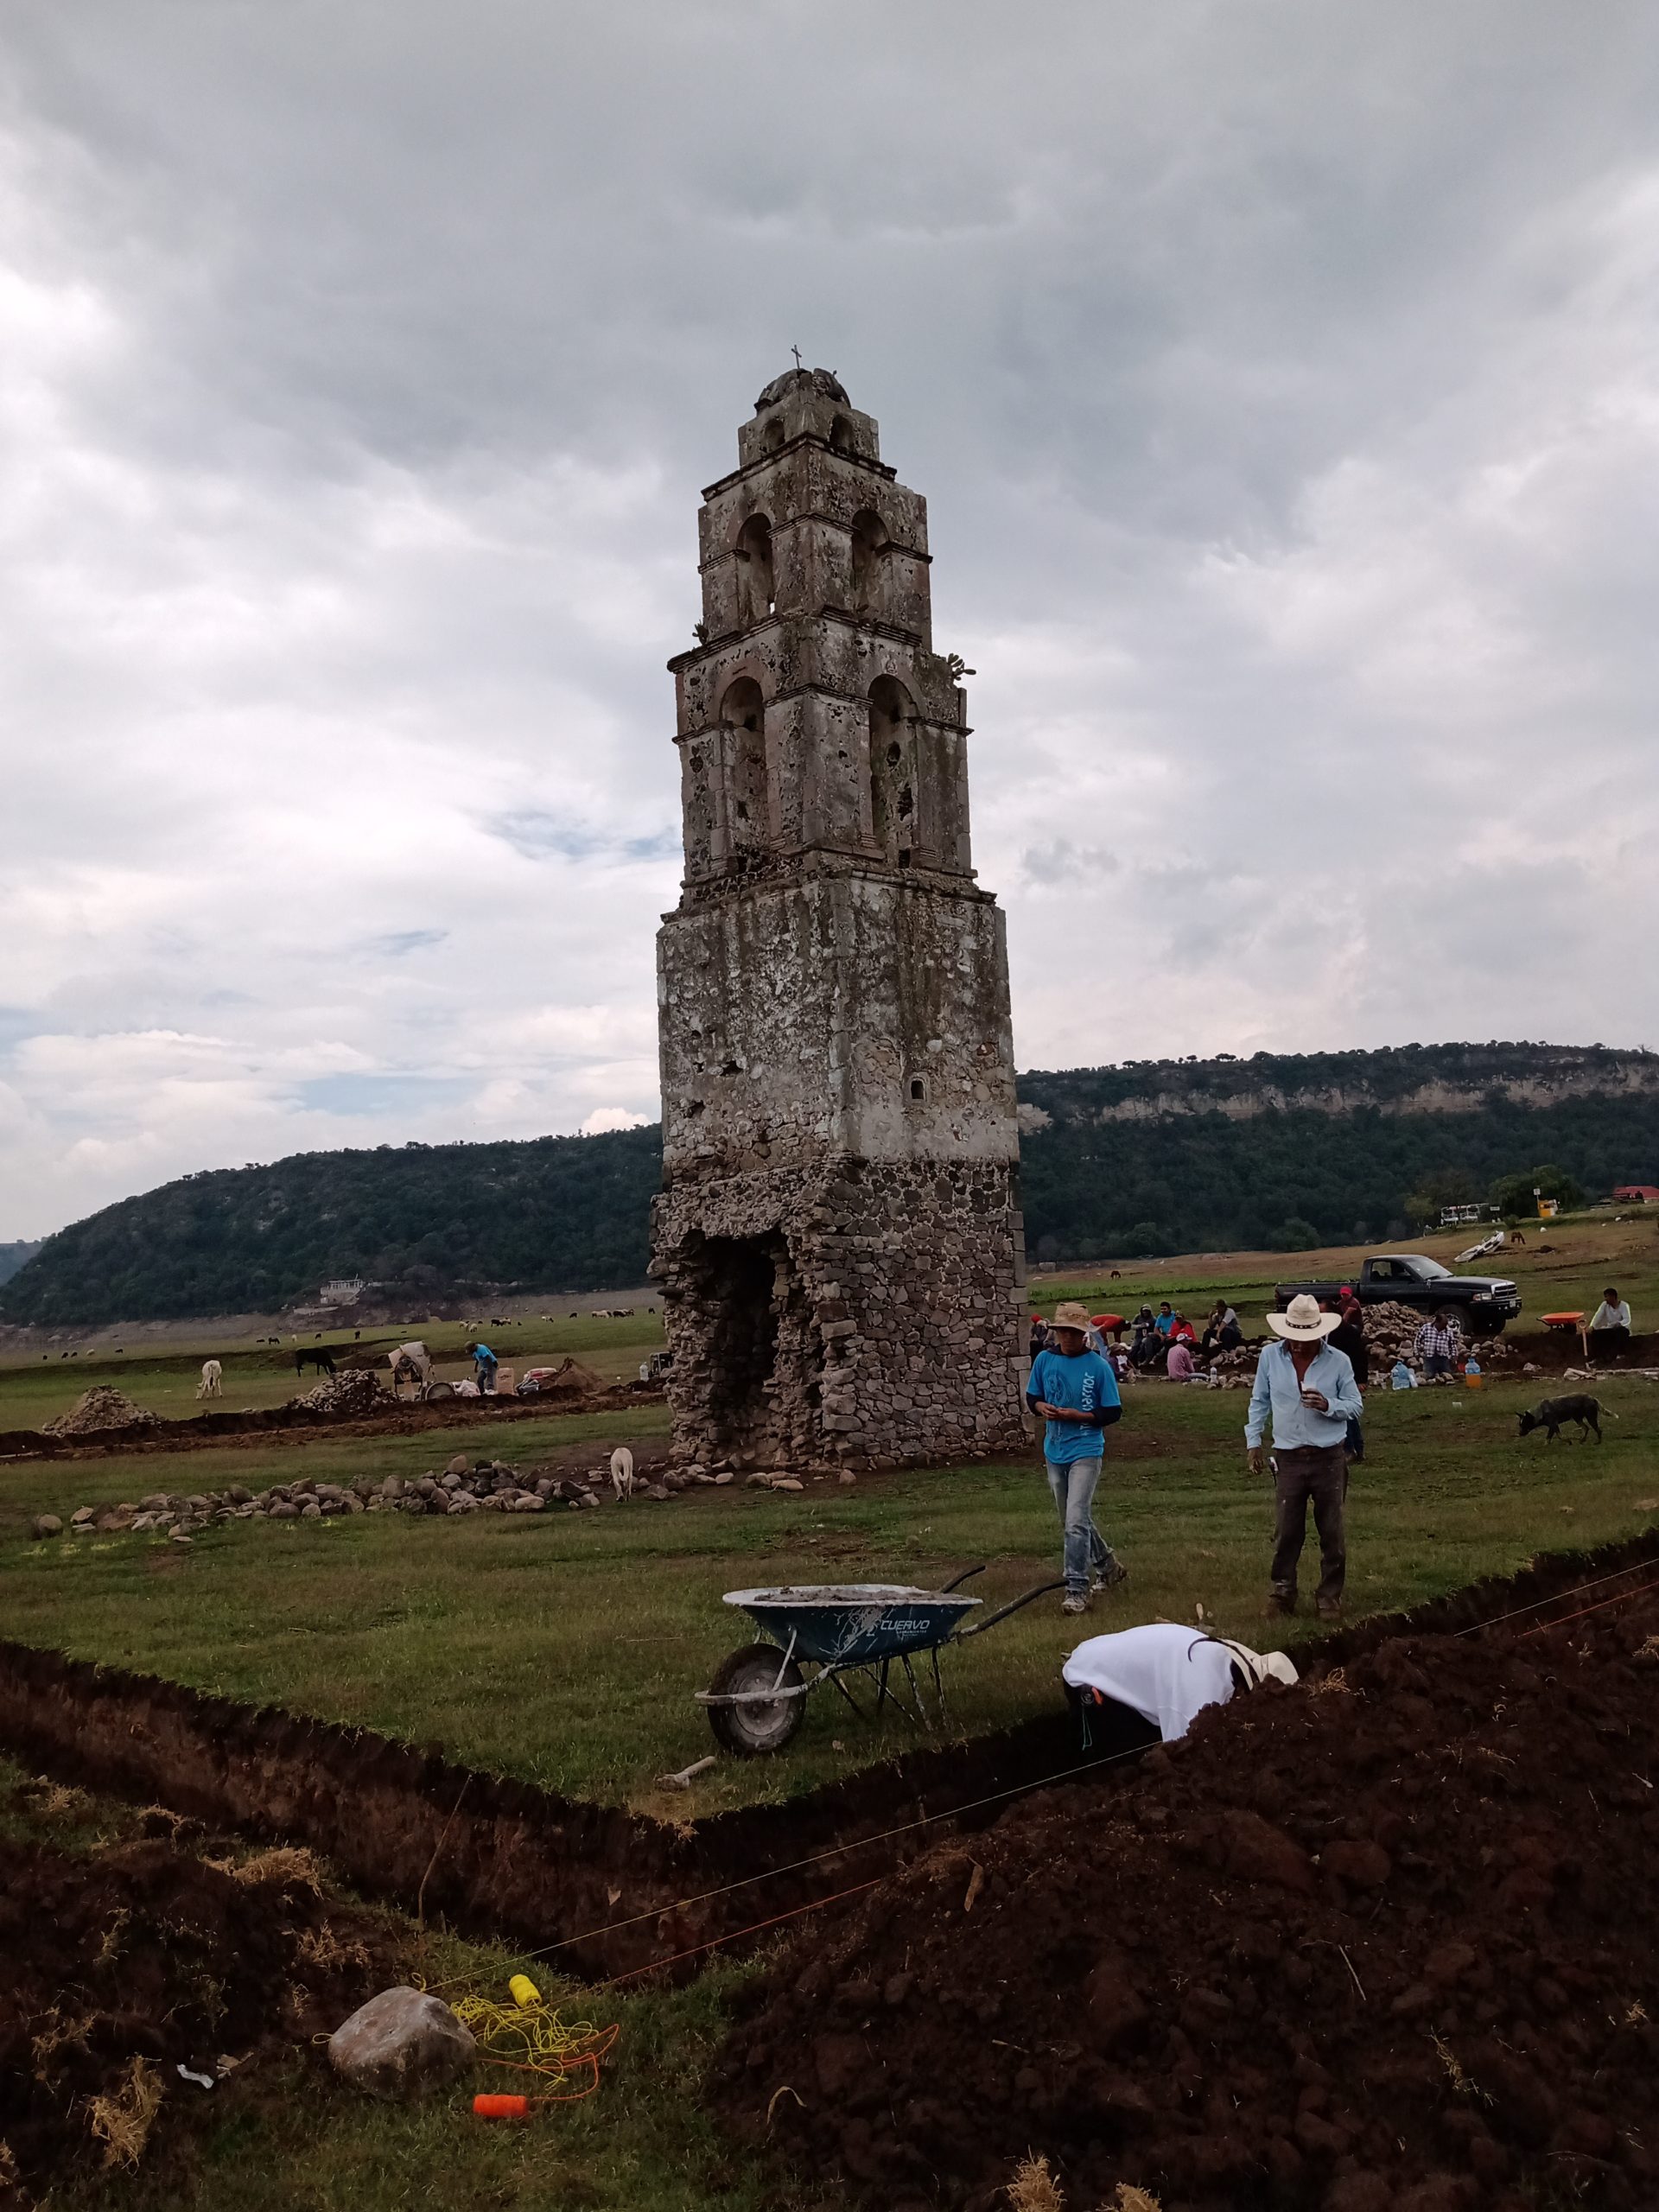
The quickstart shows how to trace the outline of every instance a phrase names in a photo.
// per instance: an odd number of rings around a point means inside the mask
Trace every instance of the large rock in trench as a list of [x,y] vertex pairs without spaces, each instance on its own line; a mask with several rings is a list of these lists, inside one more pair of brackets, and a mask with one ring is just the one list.
[[405,2101],[451,2082],[476,2056],[475,2038],[448,2005],[430,1993],[404,1986],[381,1992],[347,2018],[331,2036],[328,2049],[331,2063],[349,2082],[373,2095]]

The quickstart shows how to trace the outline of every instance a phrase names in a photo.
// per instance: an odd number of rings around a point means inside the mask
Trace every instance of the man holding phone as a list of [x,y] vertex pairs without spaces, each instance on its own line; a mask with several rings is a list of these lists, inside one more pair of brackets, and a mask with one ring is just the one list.
[[1287,1615],[1297,1610],[1297,1565],[1305,1542],[1307,1505],[1311,1501],[1321,1550],[1321,1574],[1315,1598],[1320,1617],[1339,1618],[1345,1574],[1344,1505],[1347,1481],[1345,1444],[1349,1422],[1363,1414],[1363,1402],[1350,1358],[1325,1341],[1340,1323],[1340,1315],[1324,1313],[1313,1297],[1303,1293],[1292,1299],[1285,1314],[1268,1313],[1268,1325],[1281,1341],[1264,1349],[1259,1359],[1246,1427],[1247,1459],[1251,1473],[1263,1471],[1263,1433],[1271,1421],[1276,1511],[1268,1613]]

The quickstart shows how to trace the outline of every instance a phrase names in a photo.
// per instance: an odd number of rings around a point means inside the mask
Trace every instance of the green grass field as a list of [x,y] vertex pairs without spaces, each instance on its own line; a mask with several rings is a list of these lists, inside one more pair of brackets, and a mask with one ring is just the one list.
[[[712,1748],[693,1693],[749,1626],[719,1602],[725,1589],[771,1580],[935,1579],[983,1559],[985,1597],[1001,1599],[1058,1572],[1058,1530],[1038,1462],[1029,1459],[815,1484],[796,1497],[733,1489],[589,1512],[446,1521],[374,1516],[299,1524],[232,1523],[181,1548],[143,1535],[29,1541],[33,1515],[172,1489],[423,1471],[482,1440],[473,1427],[384,1438],[252,1440],[210,1450],[0,1468],[0,1582],[6,1634],[35,1643],[443,1746],[456,1758],[677,1818],[800,1791],[916,1740],[905,1726],[865,1728],[830,1698],[815,1702],[791,1752],[772,1762],[721,1762],[690,1799],[659,1793],[654,1778]],[[85,2177],[53,2188],[49,2212],[536,2212],[568,2202],[597,2212],[828,2212],[838,2200],[816,2183],[792,2195],[720,2142],[698,2100],[701,2073],[722,2031],[721,1993],[744,1968],[721,1964],[685,1990],[582,1993],[582,2011],[621,2022],[622,2035],[600,2097],[518,2128],[475,2124],[459,2093],[406,2111],[356,2099],[302,2052],[264,2070],[257,2099],[196,2115],[188,2153],[131,2177]],[[1538,1382],[1372,1396],[1350,1503],[1350,1616],[1419,1601],[1546,1551],[1632,1535],[1659,1515],[1659,1385],[1633,1374],[1597,1382],[1610,1420],[1603,1448],[1516,1441],[1514,1412],[1544,1391]],[[1207,1622],[1262,1642],[1269,1497],[1243,1465],[1243,1394],[1135,1384],[1111,1443],[1098,1517],[1131,1567],[1131,1581],[1081,1625],[1089,1632],[1156,1617]],[[1060,1661],[1080,1631],[1050,1598],[946,1659],[954,1728],[975,1734],[1052,1705]],[[1628,1292],[1640,1327],[1659,1310],[1653,1230],[1596,1222],[1552,1231],[1556,1254],[1504,1255],[1533,1313],[1588,1304],[1608,1278]],[[1077,1292],[1116,1308],[1166,1295],[1200,1311],[1220,1288],[1254,1325],[1284,1275],[1347,1272],[1354,1253],[1175,1261],[1130,1280],[1039,1281],[1035,1305]],[[662,1433],[664,1410],[533,1419],[491,1440],[522,1466],[561,1448]],[[639,1322],[540,1324],[532,1350],[624,1372],[657,1338]],[[159,1412],[188,1410],[203,1344],[99,1363]],[[61,1408],[90,1376],[70,1363],[0,1368],[0,1427]],[[227,1360],[226,1404],[267,1402],[293,1388],[270,1346]],[[429,1974],[497,1988],[518,1961],[435,1937]],[[87,1841],[123,1830],[119,1808],[88,1815]],[[453,1359],[461,1332],[423,1332]],[[0,1842],[23,1834],[0,1812]]]
[[[20,1639],[445,1746],[454,1757],[574,1793],[655,1805],[654,1777],[710,1748],[704,1719],[690,1700],[727,1649],[751,1638],[747,1620],[719,1602],[726,1589],[782,1580],[935,1579],[982,1560],[989,1570],[976,1588],[999,1600],[1058,1571],[1053,1510],[1036,1459],[868,1478],[851,1491],[824,1481],[796,1497],[736,1488],[588,1512],[454,1520],[375,1516],[303,1523],[235,1522],[200,1535],[188,1549],[141,1535],[29,1541],[31,1515],[169,1487],[267,1481],[299,1470],[334,1479],[441,1465],[459,1433],[16,1468],[3,1478],[0,1557],[8,1632]],[[1514,1413],[1535,1392],[1521,1385],[1372,1395],[1368,1452],[1351,1493],[1351,1610],[1407,1605],[1548,1549],[1634,1534],[1659,1490],[1659,1386],[1635,1376],[1599,1386],[1618,1414],[1602,1448],[1516,1441]],[[1268,1491],[1242,1465],[1244,1393],[1135,1385],[1112,1442],[1097,1516],[1133,1570],[1125,1591],[1096,1606],[1089,1627],[1196,1615],[1259,1642],[1269,1515]],[[1058,1664],[1077,1634],[1052,1597],[947,1657],[954,1724],[971,1734],[1017,1719],[1053,1699]],[[696,1809],[795,1792],[910,1739],[902,1726],[868,1730],[826,1696],[784,1758],[723,1764],[700,1784]],[[524,1422],[511,1433],[520,1465],[562,1441],[638,1437],[663,1414]]]
[[325,1344],[336,1353],[361,1352],[365,1346],[391,1347],[412,1336],[428,1344],[442,1376],[454,1381],[474,1372],[464,1349],[468,1334],[479,1334],[521,1375],[528,1365],[572,1355],[608,1382],[632,1378],[644,1358],[664,1343],[660,1317],[639,1310],[629,1319],[603,1322],[585,1314],[469,1332],[458,1323],[428,1323],[399,1328],[284,1332],[280,1345],[205,1333],[180,1344],[75,1357],[15,1352],[0,1358],[0,1430],[32,1427],[68,1409],[90,1386],[110,1383],[165,1419],[185,1417],[201,1409],[195,1397],[204,1359],[217,1356],[223,1366],[221,1408],[260,1408],[281,1403],[319,1379],[313,1367],[296,1376],[295,1351]]

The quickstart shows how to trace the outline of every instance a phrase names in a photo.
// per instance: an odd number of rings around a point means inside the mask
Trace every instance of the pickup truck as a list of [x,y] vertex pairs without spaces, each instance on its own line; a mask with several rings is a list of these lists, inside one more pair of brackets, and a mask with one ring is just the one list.
[[[1351,1282],[1360,1305],[1394,1301],[1433,1314],[1445,1312],[1456,1318],[1468,1335],[1491,1335],[1501,1332],[1506,1322],[1520,1313],[1522,1302],[1514,1282],[1506,1279],[1456,1274],[1427,1255],[1406,1254],[1367,1257]],[[1275,1287],[1275,1301],[1281,1311],[1294,1295],[1309,1293],[1325,1305],[1334,1307],[1343,1284],[1330,1281],[1281,1284]]]

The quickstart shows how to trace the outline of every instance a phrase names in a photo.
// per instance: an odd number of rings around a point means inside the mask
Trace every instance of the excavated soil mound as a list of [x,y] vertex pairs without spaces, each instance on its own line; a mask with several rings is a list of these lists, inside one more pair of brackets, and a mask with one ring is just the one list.
[[1507,2212],[1555,2204],[1635,2212],[1659,2202],[1659,1599],[1650,1592],[1603,1606],[1547,1632],[1401,1637],[1352,1656],[1339,1674],[1210,1710],[1184,1743],[1156,1751],[1113,1785],[1020,1800],[980,1838],[947,1842],[893,1877],[838,1923],[808,1925],[753,1986],[713,2075],[711,2095],[738,2134],[812,2171],[841,2175],[871,2205],[990,2212],[1029,2149],[1047,2154],[1074,2212],[1115,2202],[1119,2182],[1154,2192],[1168,2212]]
[[98,1385],[85,1391],[72,1408],[42,1425],[42,1433],[61,1436],[79,1436],[109,1430],[156,1426],[160,1417],[111,1385]]
[[329,2030],[389,1978],[385,1937],[365,1916],[324,1904],[306,1853],[278,1849],[234,1870],[213,1866],[160,1839],[120,1844],[81,1857],[35,1844],[10,1847],[0,1897],[0,2203],[27,2205],[33,2190],[79,2165],[136,2164],[156,2129],[165,2130],[181,2113],[207,2117],[238,2089],[241,2068],[213,2091],[181,2078],[179,2064],[213,2078],[225,2056],[242,2062],[265,2047],[297,2044]]

